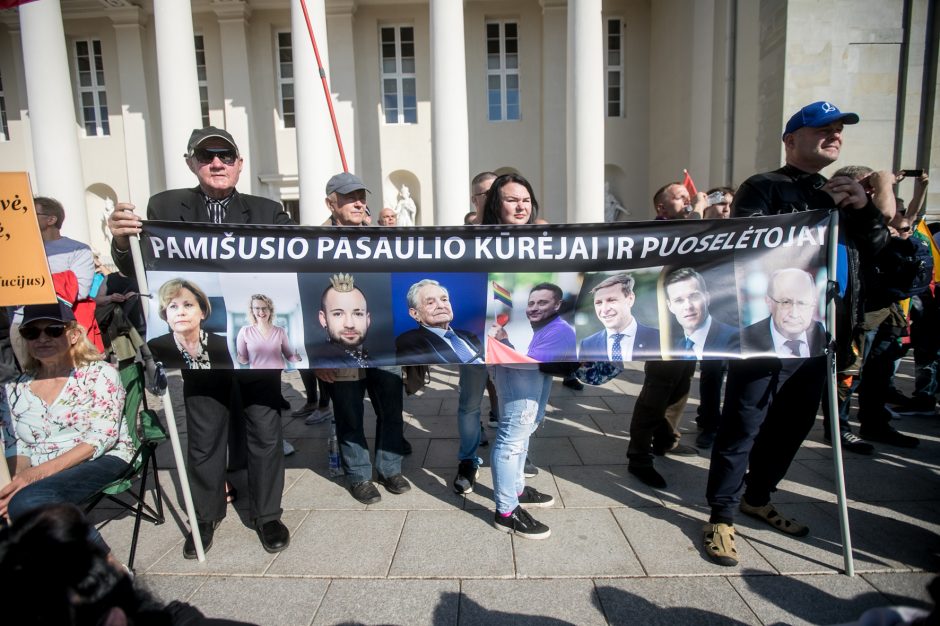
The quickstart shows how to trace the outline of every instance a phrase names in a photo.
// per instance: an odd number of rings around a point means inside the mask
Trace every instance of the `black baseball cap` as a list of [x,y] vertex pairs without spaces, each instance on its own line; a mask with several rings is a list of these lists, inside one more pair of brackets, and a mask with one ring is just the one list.
[[55,303],[47,304],[25,305],[23,311],[23,320],[21,325],[25,326],[33,322],[43,320],[47,320],[65,323],[75,321],[75,317],[71,307],[59,300]]
[[194,129],[189,139],[187,146],[187,157],[192,155],[194,150],[199,147],[201,143],[211,138],[218,138],[223,140],[228,143],[238,156],[239,151],[233,137],[228,131],[212,126],[199,129]]

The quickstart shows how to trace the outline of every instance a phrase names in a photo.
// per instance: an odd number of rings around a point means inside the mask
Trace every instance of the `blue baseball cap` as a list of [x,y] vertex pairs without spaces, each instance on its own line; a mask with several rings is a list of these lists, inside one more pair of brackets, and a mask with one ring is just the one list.
[[804,127],[819,128],[827,125],[834,121],[841,120],[845,124],[857,124],[860,119],[856,113],[842,112],[834,105],[826,101],[818,101],[805,106],[794,114],[787,123],[782,138]]

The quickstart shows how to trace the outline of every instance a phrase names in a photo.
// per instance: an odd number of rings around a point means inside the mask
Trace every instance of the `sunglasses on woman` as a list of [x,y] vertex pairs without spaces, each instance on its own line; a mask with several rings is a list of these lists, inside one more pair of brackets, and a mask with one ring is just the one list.
[[51,324],[41,328],[33,326],[20,327],[19,333],[25,340],[30,341],[38,339],[43,332],[48,338],[58,338],[62,336],[66,330],[66,326],[62,324]]

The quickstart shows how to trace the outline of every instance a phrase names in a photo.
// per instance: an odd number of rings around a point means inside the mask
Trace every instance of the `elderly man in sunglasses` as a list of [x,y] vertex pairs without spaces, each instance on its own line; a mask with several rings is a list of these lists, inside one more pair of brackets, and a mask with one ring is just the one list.
[[[184,370],[182,374],[188,433],[187,465],[200,532],[206,551],[211,546],[214,531],[226,514],[225,484],[226,458],[230,412],[234,414],[243,409],[246,425],[250,516],[265,550],[273,553],[285,549],[289,543],[289,531],[281,521],[281,497],[284,486],[283,440],[280,417],[280,372],[275,370]],[[199,182],[195,188],[167,190],[150,197],[146,218],[156,220],[234,224],[293,224],[292,220],[279,203],[265,198],[240,193],[235,189],[244,162],[233,138],[227,131],[210,126],[192,131],[184,158]],[[140,233],[142,223],[131,204],[119,203],[107,222],[113,236],[111,252],[116,264],[125,274],[133,275],[133,266],[129,252],[129,237]],[[190,533],[183,548],[185,558],[196,558],[194,539]],[[241,407],[232,403],[233,395],[240,398]]]

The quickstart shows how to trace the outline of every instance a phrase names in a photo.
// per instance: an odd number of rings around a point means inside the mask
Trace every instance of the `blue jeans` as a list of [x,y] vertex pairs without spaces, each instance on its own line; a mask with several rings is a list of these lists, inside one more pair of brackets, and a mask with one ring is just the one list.
[[498,513],[509,513],[518,506],[518,496],[524,489],[524,465],[528,449],[529,437],[543,420],[552,384],[552,377],[539,371],[534,367],[525,369],[499,366],[495,366],[491,369],[499,398],[500,417],[498,429],[491,455],[491,461],[496,509]]
[[[69,503],[80,505],[123,474],[128,469],[128,463],[116,456],[105,454],[96,459],[86,461],[40,480],[25,487],[16,493],[11,499],[8,506],[9,518],[14,522],[26,512],[44,505],[58,503]],[[95,527],[91,526],[90,539],[109,550],[107,545]]]
[[487,368],[483,365],[460,365],[459,373],[458,428],[460,440],[460,445],[458,453],[458,461],[473,460],[475,465],[479,465],[477,454],[477,449],[480,443],[481,429],[480,423],[482,399],[488,378]]
[[330,385],[330,393],[333,404],[342,465],[350,485],[372,479],[372,466],[363,426],[364,410],[363,404],[364,394],[368,391],[376,415],[375,468],[379,475],[387,477],[401,473],[403,438],[403,386],[401,377],[383,369],[368,368],[364,379],[357,381],[337,381]]

